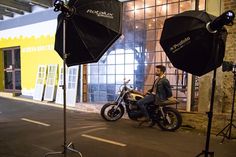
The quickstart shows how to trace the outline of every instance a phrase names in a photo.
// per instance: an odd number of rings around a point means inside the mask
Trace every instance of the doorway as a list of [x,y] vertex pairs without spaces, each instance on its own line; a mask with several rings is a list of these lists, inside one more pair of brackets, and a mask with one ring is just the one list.
[[20,53],[20,49],[19,47],[15,47],[13,48],[3,49],[4,67],[4,90],[5,92],[20,93],[21,91],[21,70]]

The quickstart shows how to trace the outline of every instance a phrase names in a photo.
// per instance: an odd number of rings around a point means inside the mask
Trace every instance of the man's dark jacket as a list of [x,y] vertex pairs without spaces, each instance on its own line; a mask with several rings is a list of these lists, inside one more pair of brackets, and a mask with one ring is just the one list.
[[[155,81],[155,84],[153,84],[152,88],[148,91],[151,92],[155,92],[156,94],[155,102],[156,101],[164,101],[168,99],[168,98],[172,96],[172,92],[170,84],[167,78],[165,76],[159,79],[160,80]],[[156,88],[156,91],[153,91],[155,85]]]

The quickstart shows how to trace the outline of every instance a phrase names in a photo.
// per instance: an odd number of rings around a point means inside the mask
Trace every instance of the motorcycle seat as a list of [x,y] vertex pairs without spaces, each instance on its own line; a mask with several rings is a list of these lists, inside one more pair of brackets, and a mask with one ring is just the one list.
[[162,106],[166,105],[170,105],[179,104],[180,103],[179,100],[175,99],[177,98],[172,97],[168,98],[168,99],[164,101],[158,102],[158,105],[162,105]]

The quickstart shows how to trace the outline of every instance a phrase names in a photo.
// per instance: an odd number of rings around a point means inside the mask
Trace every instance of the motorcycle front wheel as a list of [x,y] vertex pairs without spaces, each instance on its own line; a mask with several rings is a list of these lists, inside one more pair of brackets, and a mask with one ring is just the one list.
[[175,109],[170,107],[163,107],[163,111],[165,115],[164,116],[160,113],[161,116],[160,116],[158,121],[157,122],[158,126],[163,130],[168,131],[174,131],[178,129],[182,124],[182,117],[180,113]]
[[114,102],[115,103],[108,103],[104,105],[101,109],[100,113],[103,119],[107,120],[108,121],[116,121],[120,119],[124,114],[124,107],[122,105],[116,106],[118,105]]

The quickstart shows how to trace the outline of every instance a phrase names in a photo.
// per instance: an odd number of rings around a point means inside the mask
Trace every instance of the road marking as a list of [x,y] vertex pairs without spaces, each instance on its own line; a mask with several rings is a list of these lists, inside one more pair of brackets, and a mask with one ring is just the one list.
[[46,127],[50,126],[50,124],[44,123],[37,121],[32,120],[25,118],[21,118],[21,120],[33,123],[45,126],[48,126]]
[[93,136],[85,134],[83,134],[80,136],[92,139],[103,142],[116,145],[124,147],[128,146],[127,145],[119,142],[109,140],[98,137]]
[[53,152],[54,150],[46,148],[46,147],[41,146],[33,144],[33,146],[34,146],[40,149],[45,150],[49,152]]
[[108,128],[104,127],[99,127],[101,128],[96,128],[87,130],[82,132],[84,134],[94,132],[101,130],[106,130]]
[[88,126],[82,126],[78,128],[83,129],[88,129],[88,128],[101,127],[105,125],[90,125]]

